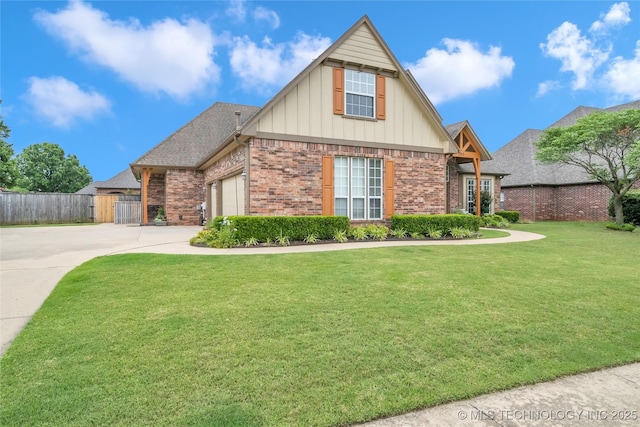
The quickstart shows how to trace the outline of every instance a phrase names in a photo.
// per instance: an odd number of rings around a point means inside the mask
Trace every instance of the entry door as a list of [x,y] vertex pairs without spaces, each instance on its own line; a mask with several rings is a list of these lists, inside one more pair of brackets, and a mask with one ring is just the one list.
[[226,179],[222,181],[222,216],[239,215],[244,215],[244,181],[240,174]]

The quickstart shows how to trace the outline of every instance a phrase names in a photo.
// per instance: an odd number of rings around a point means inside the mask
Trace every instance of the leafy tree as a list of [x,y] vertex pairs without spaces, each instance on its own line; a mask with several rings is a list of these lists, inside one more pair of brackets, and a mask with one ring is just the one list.
[[6,188],[13,186],[17,178],[18,174],[17,168],[15,163],[13,146],[5,140],[10,137],[10,128],[5,124],[1,114],[0,116],[0,187]]
[[58,192],[71,193],[77,191],[90,183],[92,178],[87,168],[80,165],[78,158],[74,155],[65,155],[64,151],[59,145],[45,142],[40,144],[34,144],[27,147],[17,157],[18,170],[20,174],[19,185],[31,191],[44,192]]
[[598,112],[582,118],[575,125],[564,128],[552,128],[545,131],[537,144],[538,150],[536,158],[544,163],[560,163],[580,167],[592,177],[607,187],[612,193],[616,224],[622,225],[624,221],[622,198],[640,178],[640,110],[625,110],[613,113]]

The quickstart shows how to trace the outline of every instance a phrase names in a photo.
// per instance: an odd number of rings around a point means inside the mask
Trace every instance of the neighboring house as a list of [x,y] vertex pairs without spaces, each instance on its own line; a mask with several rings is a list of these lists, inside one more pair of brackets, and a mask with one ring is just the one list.
[[95,181],[83,188],[77,191],[76,194],[86,194],[93,195],[112,194],[135,195],[140,195],[140,183],[129,167],[106,181]]
[[[503,209],[520,211],[521,218],[529,220],[569,220],[608,221],[608,205],[611,194],[610,190],[592,178],[582,168],[561,164],[542,164],[535,160],[537,149],[535,145],[544,131],[528,129],[494,153],[493,159],[482,167],[507,171],[510,174],[501,181]],[[608,108],[579,107],[560,119],[548,128],[565,127],[576,124],[578,119],[598,111],[611,112],[629,109],[640,109],[640,101],[637,101]],[[640,187],[640,183],[635,186]]]
[[486,183],[496,196],[500,193],[500,174],[496,171],[486,175],[481,172],[481,161],[492,159],[467,121],[444,128],[441,117],[410,73],[403,68],[366,15],[262,107],[216,103],[131,164],[132,171],[139,176],[142,186],[143,222],[151,221],[159,207],[164,207],[169,224],[199,224],[201,203],[206,202],[208,218],[218,215],[347,215],[354,221],[376,222],[388,220],[392,214],[443,213],[468,207]]

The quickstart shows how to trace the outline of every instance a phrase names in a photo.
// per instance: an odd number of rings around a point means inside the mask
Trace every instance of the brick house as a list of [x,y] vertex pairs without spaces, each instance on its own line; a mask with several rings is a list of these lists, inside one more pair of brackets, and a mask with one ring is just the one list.
[[367,16],[364,16],[261,108],[217,102],[130,165],[132,171],[140,177],[144,222],[151,220],[160,206],[165,207],[168,223],[178,225],[197,224],[200,217],[197,207],[206,202],[206,218],[218,215],[347,215],[354,221],[374,222],[387,220],[392,214],[441,213],[468,208],[485,184],[497,196],[500,192],[500,173],[481,173],[481,162],[492,159],[467,121],[445,128],[440,116],[409,71],[403,69]]
[[[520,211],[521,218],[534,221],[548,220],[609,221],[608,206],[611,193],[606,187],[593,179],[582,168],[561,164],[542,164],[535,160],[536,144],[543,132],[542,130],[528,129],[493,154],[493,160],[486,162],[486,167],[507,171],[508,175],[501,181],[501,196],[503,209]],[[554,123],[549,128],[570,126],[576,124],[578,119],[598,111],[612,112],[629,109],[640,109],[640,100],[604,109],[580,106]],[[640,183],[636,183],[636,188],[640,188]]]

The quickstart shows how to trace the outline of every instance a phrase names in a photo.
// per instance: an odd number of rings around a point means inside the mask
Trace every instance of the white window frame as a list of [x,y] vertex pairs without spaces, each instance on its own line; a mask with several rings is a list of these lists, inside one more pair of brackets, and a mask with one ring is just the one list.
[[347,216],[353,220],[383,220],[383,159],[378,158],[350,157],[336,156],[334,160],[334,215]]
[[[472,212],[469,208],[471,204],[475,205],[476,200],[474,195],[476,188],[476,178],[467,178],[467,182],[465,194],[466,198],[466,202],[467,212]],[[489,178],[481,177],[480,184],[480,191],[487,191],[491,193],[492,199],[491,208],[491,212],[482,212],[485,213],[493,213],[494,207],[494,203],[493,198],[494,194],[493,189],[493,179]]]
[[[345,115],[356,117],[360,117],[374,119],[376,115],[376,74],[348,69],[345,69],[344,78],[344,95]],[[370,98],[371,102],[371,115],[365,114],[360,114],[359,111],[355,112],[352,108],[353,103],[348,103],[349,95],[352,95],[358,97]],[[367,106],[359,106],[359,108],[370,108]]]

